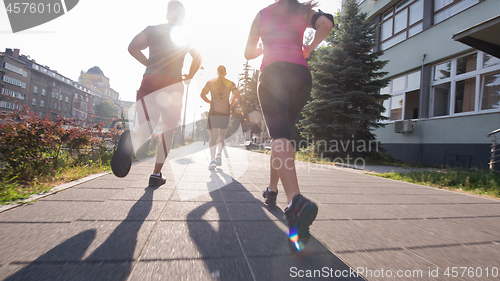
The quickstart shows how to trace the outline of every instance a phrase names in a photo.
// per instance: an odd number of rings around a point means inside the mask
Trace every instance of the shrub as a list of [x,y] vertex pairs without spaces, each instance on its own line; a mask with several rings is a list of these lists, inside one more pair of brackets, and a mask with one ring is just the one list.
[[65,166],[78,165],[88,160],[98,161],[109,160],[104,156],[115,148],[119,139],[120,128],[114,128],[106,132],[101,124],[85,126],[76,120],[59,116],[52,120],[52,115],[40,116],[24,107],[22,111],[16,111],[0,115],[0,147],[1,161],[5,162],[5,166],[0,171],[0,175],[5,179],[14,179],[21,183],[28,183],[36,181],[37,177],[50,175],[56,173],[58,169]]

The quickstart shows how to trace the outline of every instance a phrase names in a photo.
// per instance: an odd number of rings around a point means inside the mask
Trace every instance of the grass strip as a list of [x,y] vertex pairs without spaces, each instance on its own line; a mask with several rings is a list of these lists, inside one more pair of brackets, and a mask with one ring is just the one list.
[[376,176],[402,181],[412,183],[445,189],[463,191],[468,193],[487,196],[496,198],[500,198],[500,173],[483,170],[457,170],[448,169],[441,171],[413,171],[401,173],[391,172],[392,173],[374,174]]

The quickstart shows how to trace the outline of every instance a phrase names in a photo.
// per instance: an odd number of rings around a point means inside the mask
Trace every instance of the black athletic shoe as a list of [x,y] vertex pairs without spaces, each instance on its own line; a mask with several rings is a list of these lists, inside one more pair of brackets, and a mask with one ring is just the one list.
[[113,155],[111,162],[111,167],[113,172],[115,176],[120,177],[125,177],[130,170],[131,166],[131,158],[133,151],[130,132],[129,130],[125,130],[122,134],[119,141],[117,148]]
[[265,202],[267,205],[272,206],[276,206],[276,200],[278,193],[278,191],[275,192],[271,191],[267,188],[266,189],[263,193],[263,197],[266,199]]
[[166,178],[163,177],[161,173],[160,172],[160,176],[152,175],[150,176],[149,181],[149,187],[157,187],[162,185],[166,183]]
[[287,218],[288,222],[289,230],[289,243],[291,248],[293,252],[297,252],[302,250],[304,246],[310,239],[309,227],[312,223],[316,217],[318,210],[317,205],[304,197],[300,194],[296,194],[292,200],[292,206],[285,209],[285,214]]
[[219,154],[217,155],[215,161],[216,159],[216,164],[217,166],[221,166],[222,164],[222,159],[221,154]]

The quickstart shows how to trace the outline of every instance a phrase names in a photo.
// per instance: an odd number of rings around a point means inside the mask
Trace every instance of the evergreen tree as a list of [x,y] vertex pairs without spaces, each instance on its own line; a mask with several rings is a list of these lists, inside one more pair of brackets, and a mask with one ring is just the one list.
[[[239,87],[240,96],[236,104],[232,109],[232,116],[237,117],[238,121],[241,123],[243,131],[251,131],[251,133],[260,133],[260,117],[255,116],[261,116],[260,110],[260,106],[257,93],[257,87],[259,71],[251,69],[247,61],[244,65],[243,73],[240,74]],[[237,126],[236,121],[232,120],[230,127]],[[228,129],[228,133],[232,130]]]
[[[356,152],[363,153],[358,148],[359,141],[364,141],[367,146],[375,137],[371,130],[384,126],[377,121],[388,119],[381,114],[385,110],[381,103],[390,96],[380,94],[380,89],[388,85],[388,79],[382,79],[388,73],[380,71],[387,62],[377,59],[384,53],[380,52],[373,53],[372,50],[375,45],[375,27],[366,21],[366,13],[361,13],[355,0],[347,0],[344,4],[344,13],[337,19],[336,26],[326,41],[328,45],[317,50],[315,58],[311,63],[313,78],[313,85],[312,100],[307,103],[302,112],[304,118],[300,122],[301,135],[322,144],[327,144],[323,149],[341,154],[353,153],[351,147],[344,149],[340,145],[332,150],[330,144],[345,144],[349,141],[356,141]],[[365,147],[366,151],[370,147]]]

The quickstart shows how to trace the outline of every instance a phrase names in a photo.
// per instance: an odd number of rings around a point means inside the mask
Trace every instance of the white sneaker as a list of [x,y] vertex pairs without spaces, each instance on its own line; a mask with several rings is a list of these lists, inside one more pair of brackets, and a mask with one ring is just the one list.
[[215,170],[216,166],[217,168],[217,163],[215,159],[211,160],[211,161],[208,168],[210,170]]

